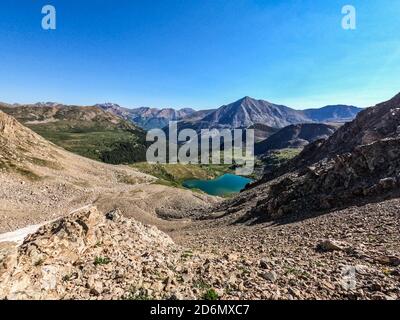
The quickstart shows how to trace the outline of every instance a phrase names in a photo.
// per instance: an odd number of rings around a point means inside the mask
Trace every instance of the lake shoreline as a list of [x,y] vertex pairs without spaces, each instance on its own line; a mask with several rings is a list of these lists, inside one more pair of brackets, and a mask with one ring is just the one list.
[[253,180],[248,178],[232,174],[225,174],[214,179],[209,180],[193,179],[184,181],[182,185],[186,188],[191,189],[197,189],[202,191],[209,195],[218,196],[223,196],[221,197],[237,194],[245,188],[247,184],[253,182]]

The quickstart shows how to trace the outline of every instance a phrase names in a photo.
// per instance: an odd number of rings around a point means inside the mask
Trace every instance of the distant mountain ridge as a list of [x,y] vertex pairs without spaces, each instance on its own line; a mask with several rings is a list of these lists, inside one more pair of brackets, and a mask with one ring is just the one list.
[[178,121],[182,119],[195,113],[195,109],[187,108],[177,110],[170,108],[158,109],[154,108],[142,107],[141,108],[133,109],[130,112],[131,117],[132,121],[145,129],[160,128],[164,127],[166,125],[171,121]]
[[309,123],[305,124],[290,125],[280,130],[263,141],[255,144],[255,154],[258,155],[264,154],[269,151],[274,150],[288,148],[301,148],[319,139],[326,139],[334,133],[337,128],[336,126],[320,123]]
[[331,105],[316,109],[307,109],[302,112],[313,121],[318,122],[348,122],[354,119],[356,116],[362,109],[354,106],[342,105]]
[[192,116],[199,112],[191,108],[185,108],[178,110],[171,108],[166,108],[160,109],[147,107],[143,107],[132,109],[124,108],[116,104],[108,103],[103,104],[97,104],[96,106],[106,111],[119,116],[134,123],[138,125],[144,129],[149,130],[155,128],[162,128],[168,125],[169,121],[178,121],[191,116]]

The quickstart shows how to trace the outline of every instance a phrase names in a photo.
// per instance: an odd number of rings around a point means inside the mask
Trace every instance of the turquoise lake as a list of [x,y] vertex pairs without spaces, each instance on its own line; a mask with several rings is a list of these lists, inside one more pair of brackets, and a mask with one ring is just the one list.
[[212,180],[188,180],[183,183],[184,187],[192,189],[199,189],[208,194],[216,196],[225,196],[239,192],[245,188],[246,184],[252,182],[252,180],[244,177],[231,174],[226,174],[224,175]]

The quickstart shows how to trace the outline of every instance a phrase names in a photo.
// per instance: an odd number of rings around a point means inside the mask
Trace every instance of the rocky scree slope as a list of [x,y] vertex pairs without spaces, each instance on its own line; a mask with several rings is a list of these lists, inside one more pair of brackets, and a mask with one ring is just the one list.
[[[106,299],[119,298],[128,298],[132,295],[153,295],[160,298],[162,294],[173,294],[173,292],[164,292],[164,284],[156,279],[166,279],[173,272],[171,267],[179,257],[179,249],[169,237],[154,227],[145,226],[131,219],[123,218],[118,210],[111,212],[104,216],[94,206],[74,213],[53,223],[43,226],[35,233],[27,237],[22,245],[4,257],[0,269],[0,298],[5,299],[88,299],[93,297]],[[147,292],[138,292],[134,289],[145,287],[146,282],[149,286]],[[155,283],[160,283],[156,288]]]
[[318,163],[315,167],[307,168],[295,175],[285,177],[279,182],[270,185],[268,192],[263,198],[258,200],[255,206],[250,212],[251,216],[258,215],[263,218],[275,219],[287,215],[299,215],[307,213],[330,210],[345,207],[356,204],[381,201],[387,199],[400,196],[400,139],[383,139],[370,144],[357,147],[352,152],[339,155],[329,161]]

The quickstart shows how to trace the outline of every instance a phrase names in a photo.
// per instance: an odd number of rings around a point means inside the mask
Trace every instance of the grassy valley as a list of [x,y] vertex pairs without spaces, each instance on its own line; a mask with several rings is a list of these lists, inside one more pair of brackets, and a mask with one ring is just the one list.
[[23,106],[12,106],[0,105],[0,110],[14,117],[23,124],[37,133],[46,139],[63,148],[74,153],[96,160],[113,164],[131,163],[145,160],[146,145],[145,144],[145,132],[138,127],[112,114],[95,107],[58,106],[37,106],[33,105]]

